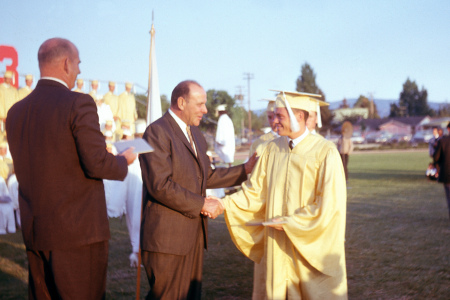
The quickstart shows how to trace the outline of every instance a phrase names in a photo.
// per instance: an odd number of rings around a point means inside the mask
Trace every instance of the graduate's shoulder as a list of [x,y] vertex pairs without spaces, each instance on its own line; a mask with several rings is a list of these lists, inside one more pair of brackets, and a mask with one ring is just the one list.
[[311,151],[314,152],[317,159],[321,160],[325,159],[325,158],[328,154],[333,153],[335,154],[338,153],[337,150],[336,145],[332,142],[322,137],[315,135],[310,134],[307,141],[311,148]]
[[317,146],[327,149],[336,149],[336,145],[333,142],[326,139],[323,136],[310,134],[309,136],[312,141],[317,144]]

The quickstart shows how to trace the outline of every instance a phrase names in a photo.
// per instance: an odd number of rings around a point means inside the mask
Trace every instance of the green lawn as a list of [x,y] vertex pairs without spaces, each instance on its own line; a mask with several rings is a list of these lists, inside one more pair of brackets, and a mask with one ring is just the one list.
[[[429,159],[426,152],[405,152],[401,153],[356,153],[350,156],[346,246],[349,299],[449,299],[450,291],[450,223],[442,185],[428,180],[424,175]],[[209,240],[209,248],[205,256],[203,291],[204,299],[251,299],[253,264],[236,250],[229,236],[222,216],[217,219],[210,221]],[[110,242],[110,256],[108,274],[107,299],[131,299],[135,297],[136,271],[128,266],[128,257],[131,248],[126,227],[125,220],[113,219],[111,223],[112,238]],[[0,236],[0,299],[26,299],[26,259],[20,233]],[[141,299],[145,296],[148,286],[144,270],[142,270],[141,291]]]

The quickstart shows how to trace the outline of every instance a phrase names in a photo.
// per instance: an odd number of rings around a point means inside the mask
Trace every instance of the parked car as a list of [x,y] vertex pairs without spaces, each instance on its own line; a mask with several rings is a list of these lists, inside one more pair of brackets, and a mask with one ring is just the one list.
[[428,143],[433,137],[432,131],[430,130],[426,130],[424,131],[419,131],[415,133],[411,140],[411,143],[415,144],[422,143]]
[[394,134],[384,131],[379,131],[375,132],[370,132],[366,135],[365,139],[366,143],[374,143],[381,144],[388,143],[388,142],[393,135]]
[[339,135],[329,135],[325,137],[328,140],[333,142],[333,143],[337,144],[338,141],[340,137]]
[[363,144],[365,141],[364,135],[363,137],[360,132],[353,132],[351,139],[354,144]]
[[412,135],[410,134],[402,134],[398,133],[400,134],[395,134],[389,139],[388,143],[392,144],[397,143],[406,142],[410,142],[412,137]]

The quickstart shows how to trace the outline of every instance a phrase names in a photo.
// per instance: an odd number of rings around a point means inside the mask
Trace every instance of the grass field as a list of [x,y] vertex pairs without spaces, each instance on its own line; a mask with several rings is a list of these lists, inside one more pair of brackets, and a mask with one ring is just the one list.
[[[372,153],[354,154],[350,156],[346,245],[349,299],[450,299],[450,223],[442,185],[428,180],[424,175],[429,159],[426,152]],[[251,299],[253,264],[238,252],[229,237],[223,217],[217,219],[210,221],[209,238],[209,249],[205,255],[203,290],[203,299]],[[135,298],[136,270],[128,267],[128,256],[131,250],[125,220],[114,219],[110,221],[112,235],[108,273],[107,299],[131,299]],[[0,299],[25,299],[27,294],[27,273],[26,258],[20,233],[0,236]],[[148,286],[144,270],[142,270],[141,291],[141,299],[145,296]]]

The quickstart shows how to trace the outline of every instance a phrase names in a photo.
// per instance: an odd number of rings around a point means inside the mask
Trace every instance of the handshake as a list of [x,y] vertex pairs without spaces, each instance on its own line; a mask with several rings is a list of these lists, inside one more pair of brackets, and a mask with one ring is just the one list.
[[205,200],[201,213],[202,215],[207,216],[213,219],[215,219],[218,215],[222,214],[224,210],[224,206],[222,200],[219,198],[212,196],[208,196]]

